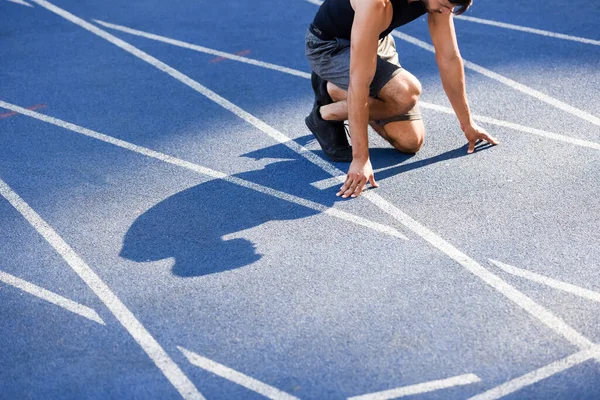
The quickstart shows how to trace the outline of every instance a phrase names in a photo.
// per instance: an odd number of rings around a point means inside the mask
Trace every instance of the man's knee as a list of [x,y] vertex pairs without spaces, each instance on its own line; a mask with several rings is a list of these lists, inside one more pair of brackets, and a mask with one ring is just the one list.
[[418,79],[411,74],[405,71],[406,72],[397,75],[382,89],[378,97],[383,101],[391,106],[396,114],[398,115],[406,113],[414,108],[417,104],[422,91],[422,87]]
[[416,121],[411,121],[409,124],[405,123],[395,123],[387,124],[385,128],[390,144],[399,151],[406,153],[417,153],[423,146],[425,134],[425,129],[421,120]]

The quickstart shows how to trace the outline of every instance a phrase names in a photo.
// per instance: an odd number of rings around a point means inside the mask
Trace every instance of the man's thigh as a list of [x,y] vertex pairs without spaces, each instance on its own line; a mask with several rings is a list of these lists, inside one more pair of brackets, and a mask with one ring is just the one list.
[[420,95],[422,88],[420,83],[416,77],[408,71],[403,68],[390,79],[387,82],[382,88],[379,93],[378,98],[383,101],[393,101],[407,96],[407,95],[411,96],[415,94]]
[[[350,41],[338,38],[329,41],[325,41],[320,39],[308,32],[306,38],[306,54],[311,66],[312,70],[323,79],[333,84],[342,90],[347,91],[349,86],[350,66]],[[392,36],[389,36],[379,41],[377,64],[375,75],[370,87],[370,97],[378,98],[379,93],[387,84],[391,80],[397,75],[404,71],[398,62],[398,58]]]

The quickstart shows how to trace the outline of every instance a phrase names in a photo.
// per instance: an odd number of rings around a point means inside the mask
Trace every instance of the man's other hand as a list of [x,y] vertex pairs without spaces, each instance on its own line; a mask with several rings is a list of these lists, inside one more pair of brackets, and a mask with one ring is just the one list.
[[474,152],[476,143],[480,140],[484,140],[490,144],[495,145],[499,144],[499,141],[495,138],[488,134],[486,130],[480,127],[477,124],[473,123],[468,126],[463,128],[464,133],[468,141],[468,152],[469,154]]
[[366,161],[354,159],[351,164],[344,184],[340,189],[336,196],[341,196],[342,198],[357,197],[364,189],[367,183],[370,182],[372,186],[376,188],[379,187],[374,178],[374,174],[370,160],[367,157]]

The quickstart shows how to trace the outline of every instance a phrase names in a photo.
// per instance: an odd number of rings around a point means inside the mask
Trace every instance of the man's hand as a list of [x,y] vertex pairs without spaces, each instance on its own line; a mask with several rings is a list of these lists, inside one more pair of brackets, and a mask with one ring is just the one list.
[[379,187],[374,178],[374,175],[371,163],[369,157],[365,161],[354,159],[351,164],[344,184],[340,189],[336,196],[341,196],[344,198],[351,197],[353,198],[359,196],[365,187],[368,180],[374,188]]
[[495,138],[488,134],[486,130],[480,127],[473,122],[471,124],[465,127],[461,127],[468,141],[468,153],[470,154],[474,152],[476,143],[480,140],[484,140],[493,145],[499,144],[499,141]]

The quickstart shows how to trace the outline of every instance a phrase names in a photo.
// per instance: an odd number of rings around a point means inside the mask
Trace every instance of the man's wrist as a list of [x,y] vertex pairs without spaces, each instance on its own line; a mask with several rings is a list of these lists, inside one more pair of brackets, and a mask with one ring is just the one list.
[[369,158],[369,153],[368,148],[361,149],[359,146],[352,146],[353,150],[352,153],[353,161],[361,161],[365,162],[370,159]]
[[460,122],[460,126],[462,131],[465,132],[470,128],[474,126],[474,122],[472,118],[468,118],[465,122]]

